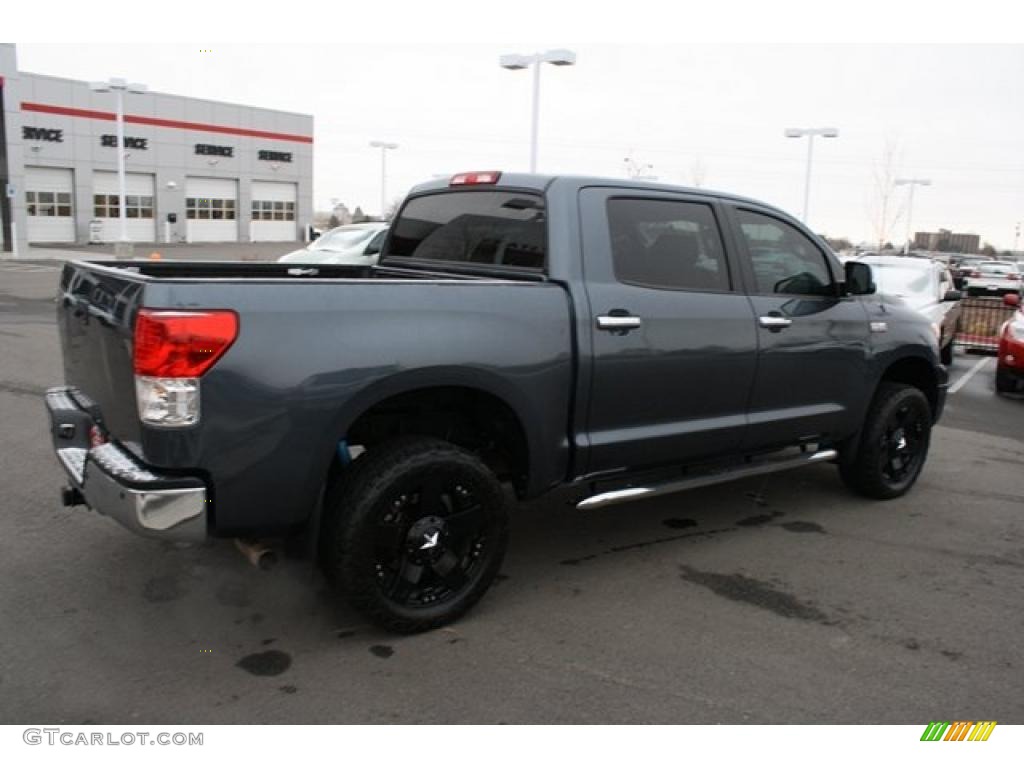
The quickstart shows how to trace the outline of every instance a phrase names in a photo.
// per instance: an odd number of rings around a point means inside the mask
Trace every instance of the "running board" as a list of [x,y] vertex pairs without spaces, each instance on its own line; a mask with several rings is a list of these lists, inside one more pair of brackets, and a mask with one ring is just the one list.
[[658,485],[626,488],[602,493],[584,499],[575,506],[581,510],[591,510],[618,503],[668,494],[759,475],[796,468],[835,459],[838,451],[831,449],[825,449],[809,454],[742,465],[737,468],[733,467],[711,471],[700,475]]

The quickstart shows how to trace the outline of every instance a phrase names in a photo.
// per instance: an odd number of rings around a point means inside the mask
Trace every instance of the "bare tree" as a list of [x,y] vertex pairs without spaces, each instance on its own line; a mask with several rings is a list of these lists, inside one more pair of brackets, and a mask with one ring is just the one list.
[[652,174],[654,167],[651,163],[642,163],[633,156],[633,152],[631,149],[630,152],[623,160],[628,178],[640,180],[655,180],[657,177]]
[[902,150],[897,139],[891,137],[886,139],[881,156],[874,166],[867,209],[875,239],[880,249],[889,241],[892,230],[905,214],[906,204],[897,196],[895,182],[898,175],[898,168],[902,158]]

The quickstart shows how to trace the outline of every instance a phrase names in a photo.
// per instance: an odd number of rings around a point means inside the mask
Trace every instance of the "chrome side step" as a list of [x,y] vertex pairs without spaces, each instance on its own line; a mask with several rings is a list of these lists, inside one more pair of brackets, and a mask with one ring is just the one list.
[[811,454],[801,454],[800,456],[769,460],[711,471],[703,474],[658,485],[626,488],[602,493],[584,499],[575,506],[581,510],[591,510],[618,503],[668,494],[729,481],[796,468],[835,459],[838,451],[831,449],[823,449]]

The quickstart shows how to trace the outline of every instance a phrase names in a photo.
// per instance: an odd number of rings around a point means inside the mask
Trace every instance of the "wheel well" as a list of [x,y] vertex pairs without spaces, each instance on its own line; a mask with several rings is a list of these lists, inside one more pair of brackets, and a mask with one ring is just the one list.
[[899,359],[889,366],[882,375],[881,380],[906,384],[914,387],[922,391],[928,399],[933,415],[937,412],[938,396],[937,378],[932,365],[922,358],[914,357]]
[[349,428],[344,438],[351,445],[362,445],[367,451],[385,440],[404,435],[425,435],[440,438],[473,452],[492,469],[500,480],[512,482],[520,493],[527,487],[529,463],[527,440],[521,424],[513,409],[498,397],[477,389],[461,387],[435,387],[416,390],[391,397],[373,406],[358,417]]

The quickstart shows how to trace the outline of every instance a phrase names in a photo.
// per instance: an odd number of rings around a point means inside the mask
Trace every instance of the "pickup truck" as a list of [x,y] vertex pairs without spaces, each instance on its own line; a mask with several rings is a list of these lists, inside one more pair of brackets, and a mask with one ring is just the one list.
[[55,452],[68,477],[64,504],[85,504],[140,534],[178,541],[232,536],[248,542],[303,534],[335,588],[370,619],[396,632],[418,632],[455,620],[481,598],[497,575],[507,544],[507,521],[513,498],[531,498],[568,485],[581,510],[827,461],[854,491],[879,500],[898,497],[913,486],[927,457],[931,428],[943,409],[947,381],[933,324],[910,308],[876,295],[868,264],[841,264],[816,235],[776,208],[736,196],[626,180],[480,172],[422,184],[403,201],[374,266],[275,263],[69,262],[63,269],[56,303],[66,383],[46,392]]

